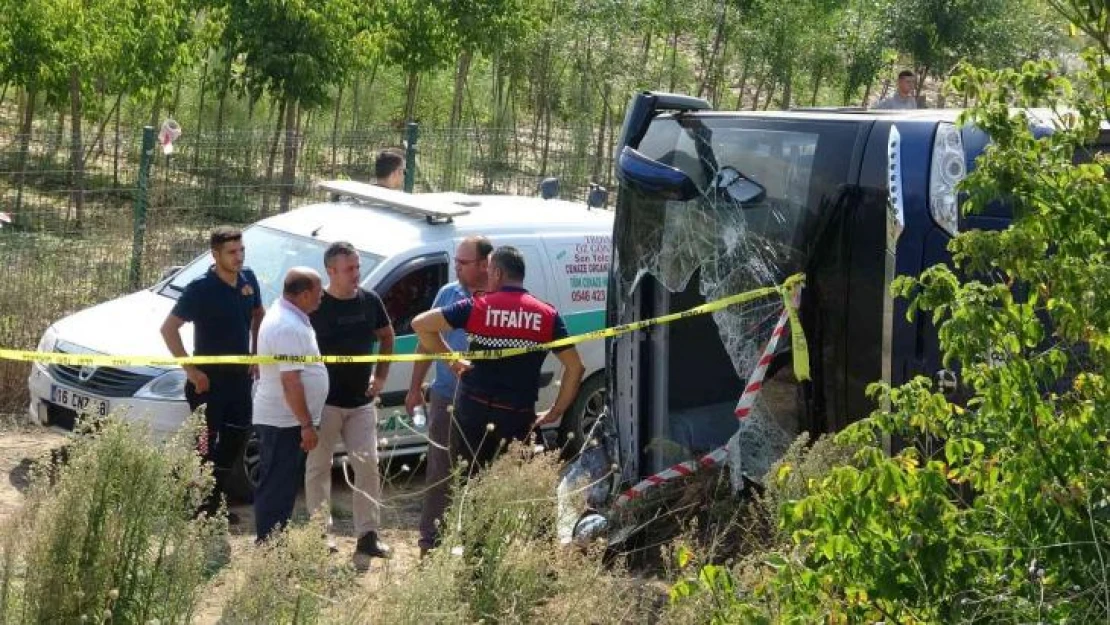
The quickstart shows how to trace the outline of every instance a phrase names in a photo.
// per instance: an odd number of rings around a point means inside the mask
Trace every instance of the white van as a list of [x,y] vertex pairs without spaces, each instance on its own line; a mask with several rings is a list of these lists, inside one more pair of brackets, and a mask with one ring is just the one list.
[[[454,193],[409,195],[344,180],[319,185],[333,193],[330,202],[309,205],[256,223],[243,230],[247,266],[254,270],[262,288],[263,305],[268,307],[280,293],[282,276],[290,266],[312,266],[324,275],[322,253],[332,241],[349,240],[360,252],[364,286],[380,294],[397,333],[395,353],[412,353],[417,345],[409,323],[417,314],[429,308],[439,288],[454,278],[452,257],[459,242],[468,235],[487,235],[493,244],[519,247],[526,260],[526,288],[561,311],[571,335],[604,327],[613,212],[566,201],[514,196],[470,196]],[[119,413],[148,422],[157,437],[177,430],[189,413],[184,397],[185,374],[179,367],[78,367],[35,364],[29,378],[31,418],[41,425],[73,430],[78,413]],[[43,335],[38,350],[56,352],[169,356],[158,329],[186,284],[207,271],[212,259],[206,252],[151,288],[89,308],[55,322]],[[378,417],[383,457],[419,453],[425,449],[425,438],[414,429],[403,405],[413,364],[393,362]],[[578,345],[586,370],[576,405],[545,434],[558,436],[559,443],[581,439],[604,405],[604,341],[592,341]],[[543,366],[538,409],[547,409],[555,400],[561,371],[557,359],[549,356]],[[249,474],[255,460],[254,446],[247,445],[245,468]],[[192,341],[190,324],[181,329],[187,347]]]

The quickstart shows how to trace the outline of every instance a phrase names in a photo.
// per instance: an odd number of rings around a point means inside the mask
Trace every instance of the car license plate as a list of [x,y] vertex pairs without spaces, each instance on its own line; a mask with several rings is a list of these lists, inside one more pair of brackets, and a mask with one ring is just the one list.
[[65,387],[53,385],[51,389],[51,402],[60,406],[71,409],[79,413],[101,416],[107,416],[109,412],[109,401],[71,390]]

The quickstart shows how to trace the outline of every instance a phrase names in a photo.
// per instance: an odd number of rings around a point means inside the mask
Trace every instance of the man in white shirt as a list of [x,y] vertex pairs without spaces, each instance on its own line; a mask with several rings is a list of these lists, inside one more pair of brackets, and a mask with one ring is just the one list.
[[895,94],[876,103],[872,108],[876,109],[903,110],[918,109],[917,100],[915,93],[916,87],[916,78],[913,71],[905,70],[899,73],[897,83],[897,89]]
[[[288,363],[261,365],[257,389],[253,401],[253,425],[258,439],[260,456],[259,477],[254,502],[257,541],[261,542],[286,525],[291,517],[300,483],[300,472],[305,454],[317,446],[317,429],[329,387],[327,371],[323,363]],[[310,268],[297,267],[289,269],[284,278],[283,293],[266,312],[259,329],[258,355],[319,356],[320,352],[309,316],[320,304],[322,293],[321,276]]]

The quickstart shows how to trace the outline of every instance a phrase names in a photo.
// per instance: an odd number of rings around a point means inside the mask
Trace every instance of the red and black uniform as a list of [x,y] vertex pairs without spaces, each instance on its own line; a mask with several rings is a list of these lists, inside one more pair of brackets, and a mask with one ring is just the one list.
[[[526,439],[536,419],[535,406],[539,391],[541,366],[547,354],[546,350],[506,358],[474,361],[472,370],[461,378],[455,404],[456,433],[462,432],[462,440],[456,442],[457,436],[452,436],[452,457],[460,455],[480,466],[491,461],[504,441]],[[529,347],[567,337],[566,326],[555,308],[531,295],[524,288],[505,287],[495,292],[456,302],[441,310],[449,325],[467,331],[471,351]],[[494,431],[486,431],[489,423],[493,423]]]

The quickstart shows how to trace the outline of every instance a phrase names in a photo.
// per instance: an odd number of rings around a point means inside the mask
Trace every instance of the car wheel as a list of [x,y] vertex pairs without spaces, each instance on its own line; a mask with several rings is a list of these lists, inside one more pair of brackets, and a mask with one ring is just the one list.
[[580,388],[577,396],[570,409],[564,416],[560,425],[558,441],[563,457],[567,459],[575,457],[581,449],[589,432],[605,410],[607,398],[607,381],[604,374],[596,374],[585,381]]
[[241,503],[253,503],[253,495],[258,482],[260,464],[259,443],[257,436],[252,429],[243,445],[239,459],[233,465],[226,486],[228,498]]

